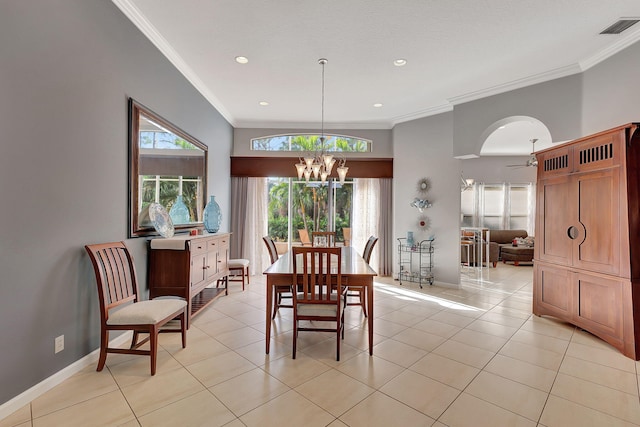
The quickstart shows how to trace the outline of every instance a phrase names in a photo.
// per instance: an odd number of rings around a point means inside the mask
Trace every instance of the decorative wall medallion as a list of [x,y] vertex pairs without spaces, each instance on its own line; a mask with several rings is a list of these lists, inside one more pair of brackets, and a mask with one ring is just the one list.
[[426,216],[421,216],[418,220],[417,224],[420,230],[426,230],[430,228],[430,219]]
[[426,194],[430,189],[431,188],[431,184],[429,179],[425,177],[420,179],[417,184],[417,189],[418,193],[422,194]]

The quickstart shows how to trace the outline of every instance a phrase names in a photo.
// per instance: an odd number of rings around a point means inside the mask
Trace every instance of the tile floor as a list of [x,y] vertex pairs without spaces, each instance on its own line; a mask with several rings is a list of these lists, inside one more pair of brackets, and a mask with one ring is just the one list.
[[188,334],[188,347],[182,350],[177,334],[162,335],[157,376],[149,377],[149,358],[111,354],[107,360],[108,369],[98,373],[92,365],[0,422],[0,426],[382,426],[640,426],[640,406],[638,388],[640,365],[589,334],[555,320],[531,316],[531,267],[501,265],[494,269],[485,269],[482,275],[463,273],[461,290],[433,286],[420,291],[414,283],[401,287],[391,279],[378,279],[375,290],[375,338],[374,357],[368,356],[366,322],[359,307],[348,307],[347,328],[340,363],[334,360],[335,340],[329,333],[300,332],[297,361],[291,359],[291,317],[285,308],[274,321],[270,356],[264,354],[264,277],[255,276],[244,293],[235,282],[228,297],[221,298],[196,318]]

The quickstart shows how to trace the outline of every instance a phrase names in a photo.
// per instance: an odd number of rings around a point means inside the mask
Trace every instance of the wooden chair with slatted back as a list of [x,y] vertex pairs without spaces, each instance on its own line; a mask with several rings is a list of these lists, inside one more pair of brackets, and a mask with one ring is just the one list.
[[321,241],[323,237],[327,247],[336,247],[336,233],[332,231],[312,231],[312,245],[317,246],[318,237]]
[[[292,358],[296,359],[296,352],[297,340],[299,331],[311,331],[332,332],[336,333],[336,360],[340,361],[340,342],[344,337],[344,304],[346,300],[347,287],[343,288],[342,293],[332,292],[336,284],[342,283],[341,262],[341,248],[315,248],[293,247],[293,264],[292,283],[299,288],[293,294],[293,307],[294,321]],[[299,322],[303,320],[329,322],[335,322],[335,327],[300,327]]]
[[369,263],[371,258],[372,252],[378,240],[378,238],[374,236],[370,236],[370,237],[365,245],[365,247],[363,251],[363,257],[366,262]]
[[[292,300],[292,290],[291,285],[274,285],[274,296],[273,313],[272,318],[275,318],[279,308],[283,307],[287,308],[291,308],[294,306],[291,304],[283,304],[282,301],[283,299]],[[263,236],[263,240],[267,248],[272,264],[276,262],[279,258],[275,244],[274,240],[269,236]]]
[[[353,297],[357,298],[357,302],[347,302],[347,306],[361,306],[363,311],[364,316],[367,317],[366,302],[365,288],[361,287],[355,288],[352,286],[349,293],[346,295],[349,297]],[[373,249],[378,240],[378,237],[371,236],[368,240],[363,251],[363,257],[366,262],[369,263]]]
[[[133,354],[151,356],[151,375],[155,375],[158,343],[158,333],[163,332],[176,332],[182,334],[182,347],[186,348],[186,329],[187,303],[182,299],[168,298],[140,301],[138,294],[137,276],[132,256],[123,241],[84,246],[92,262],[95,274],[99,299],[101,327],[100,338],[100,353],[97,370],[101,372],[106,362],[107,353],[116,353]],[[130,348],[109,348],[109,331],[131,330],[133,334]],[[161,328],[175,318],[179,319],[181,329],[171,328]],[[142,350],[138,348],[150,341],[150,350]],[[149,335],[138,343],[139,334]]]

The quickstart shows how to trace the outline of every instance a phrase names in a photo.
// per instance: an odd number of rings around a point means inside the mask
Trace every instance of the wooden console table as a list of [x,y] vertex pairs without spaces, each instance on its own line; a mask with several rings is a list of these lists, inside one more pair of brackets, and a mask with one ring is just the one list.
[[[184,298],[188,304],[188,313],[187,326],[190,326],[191,318],[221,296],[227,294],[229,247],[230,233],[217,233],[194,236],[188,235],[169,238],[159,238],[150,240],[148,282],[150,298],[162,296],[178,296]],[[218,280],[224,280],[224,288],[211,287],[212,284],[217,284]]]

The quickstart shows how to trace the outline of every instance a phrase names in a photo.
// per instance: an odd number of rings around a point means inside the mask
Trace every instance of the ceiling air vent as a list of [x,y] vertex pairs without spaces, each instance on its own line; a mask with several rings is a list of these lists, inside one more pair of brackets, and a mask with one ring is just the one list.
[[640,22],[640,19],[634,18],[623,18],[613,24],[601,32],[600,34],[619,34],[621,33],[638,22]]

